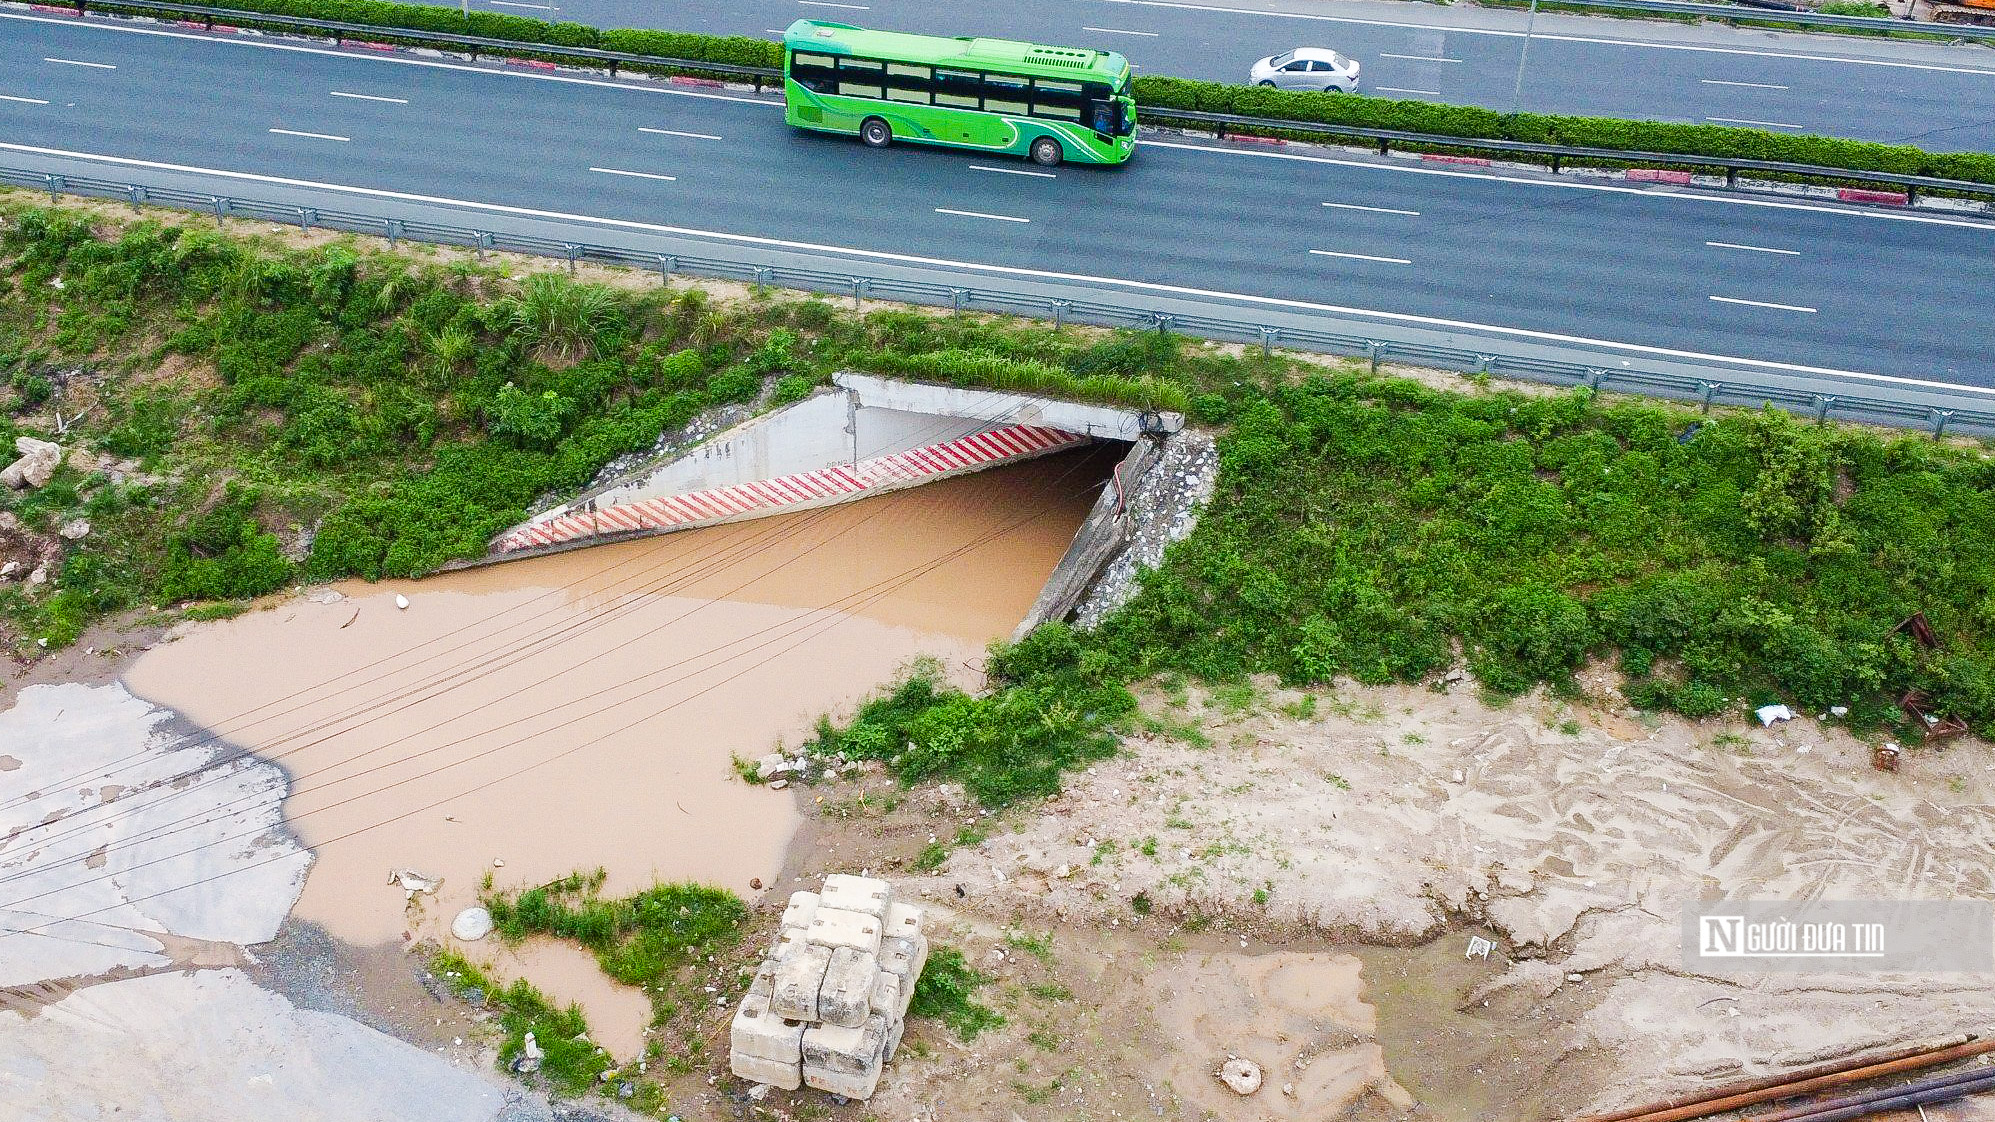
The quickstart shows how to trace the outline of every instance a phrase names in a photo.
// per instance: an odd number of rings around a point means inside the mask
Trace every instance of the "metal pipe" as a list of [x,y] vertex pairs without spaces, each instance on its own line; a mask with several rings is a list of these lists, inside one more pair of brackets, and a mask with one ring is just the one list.
[[1995,1040],[1978,1040],[1952,1047],[1884,1062],[1872,1062],[1864,1066],[1797,1080],[1790,1079],[1773,1086],[1637,1115],[1622,1115],[1623,1119],[1641,1122],[1679,1122],[1725,1112],[1744,1106],[1787,1098],[1825,1089],[1833,1088],[1994,1052]]
[[1884,1112],[1919,1106],[1923,1104],[1946,1102],[1976,1094],[1995,1091],[1995,1072],[1983,1072],[1978,1080],[1971,1082],[1957,1082],[1947,1086],[1911,1091],[1901,1088],[1896,1095],[1860,1104],[1834,1108],[1805,1116],[1806,1122],[1842,1122],[1871,1117]]
[[1766,1114],[1754,1114],[1750,1122],[1826,1122],[1821,1116],[1834,1112],[1867,1105],[1873,1110],[1885,1109],[1883,1102],[1905,1096],[1964,1085],[1974,1085],[1962,1093],[1978,1093],[1982,1086],[1995,1080],[1995,1069],[1984,1066],[1903,1085],[1878,1088],[1848,1096],[1804,1104]]
[[[1847,1056],[1839,1059],[1773,1076],[1725,1084],[1643,1105],[1608,1113],[1583,1116],[1570,1122],[1618,1122],[1661,1111],[1776,1087],[1792,1082],[1840,1073],[1859,1067],[1895,1061],[1967,1043],[1976,1039],[1971,1033],[1957,1035],[1872,1055]],[[1756,1117],[1752,1122],[1764,1122]]]

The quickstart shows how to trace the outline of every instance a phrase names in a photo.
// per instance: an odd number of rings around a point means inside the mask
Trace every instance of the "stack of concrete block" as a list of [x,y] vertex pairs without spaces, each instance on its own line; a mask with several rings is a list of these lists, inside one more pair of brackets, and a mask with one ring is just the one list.
[[892,1059],[902,1038],[905,1017],[928,952],[919,908],[893,901],[886,881],[835,873],[827,878],[820,893],[796,892],[786,907],[775,944],[736,1011],[731,1030],[731,1069],[736,1076],[788,1090],[808,1086],[853,1099],[867,1099],[875,1092],[884,1064]]

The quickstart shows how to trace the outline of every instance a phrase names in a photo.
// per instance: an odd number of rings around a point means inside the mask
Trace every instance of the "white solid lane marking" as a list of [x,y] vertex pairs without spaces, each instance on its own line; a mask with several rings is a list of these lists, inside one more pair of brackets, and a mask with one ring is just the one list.
[[1710,301],[1761,308],[1813,314],[1819,310],[1811,307],[1710,295]]
[[1381,92],[1388,92],[1427,96],[1441,96],[1439,91],[1430,91],[1383,86],[1374,87]]
[[1378,57],[1404,60],[1456,64],[1462,63],[1462,59],[1431,56],[1420,56],[1380,52]]
[[1410,265],[1412,261],[1404,259],[1361,254],[1319,250],[1312,249],[1307,252],[1313,255],[1391,264]]
[[827,0],[798,0],[799,5],[855,10],[870,10],[870,6],[841,3],[834,3]]
[[638,131],[642,133],[673,136],[696,139],[711,140],[722,140],[721,136],[710,134],[687,132],[646,127],[639,127]]
[[1702,79],[1701,84],[1717,86],[1777,90],[1787,90],[1791,88],[1787,85],[1720,80]]
[[597,167],[589,167],[590,172],[673,182],[677,181],[675,176],[652,173]]
[[1704,244],[1709,247],[1782,255],[1801,256],[1800,251],[1756,246],[1745,244],[1712,241],[1708,241]]
[[334,90],[329,92],[331,96],[339,98],[405,105],[409,104],[408,99],[346,92]]
[[47,63],[67,65],[98,69],[113,70],[117,69],[117,65],[52,57],[44,57],[43,61]]
[[978,212],[959,210],[938,207],[934,209],[936,213],[975,218],[1016,223],[1029,223],[1031,219]]
[[1419,216],[1421,212],[1414,210],[1388,208],[1331,202],[1323,202],[1321,207],[1409,216]]
[[967,165],[969,169],[973,170],[1014,175],[1047,178],[1057,178],[1056,173],[1049,173],[1022,169],[1004,168],[982,165]]
[[1634,354],[1736,364],[1761,369],[1832,376],[1995,397],[1995,389],[1914,378],[1709,353],[1453,319],[1118,278],[931,257],[667,225],[445,197],[36,146],[0,141],[0,149],[54,158],[89,161],[398,201],[437,205],[663,235],[706,237],[732,243],[820,253],[844,254],[851,257],[1054,281],[1115,286],[1126,289],[1208,299],[1221,298],[1244,304],[1315,313],[1363,316],[1394,322],[1480,331],[1511,337],[1615,349]]
[[1146,37],[1159,37],[1161,33],[1099,27],[1084,26],[1081,30],[1100,33],[1130,35]]
[[45,100],[19,96],[0,94],[0,101],[4,101],[37,105],[46,105],[50,103]]
[[1718,117],[1705,117],[1706,121],[1717,123],[1770,128],[1793,129],[1803,129],[1804,125],[1755,120]]
[[[1707,53],[1979,75],[1995,78],[1995,69],[1865,58],[1635,40],[1539,32],[1531,35],[1533,39],[1575,43]],[[1413,23],[1351,17],[1250,10],[1214,5],[1156,0],[1100,0],[1107,3],[1220,13],[1242,16],[1256,16],[1371,26],[1379,26],[1518,39],[1527,37],[1522,31]]]
[[276,128],[271,128],[267,131],[272,134],[339,142],[350,142],[350,137]]
[[553,10],[551,5],[518,2],[518,0],[489,0],[495,6],[501,6],[537,10]]
[[1905,213],[1881,208],[1842,207],[1742,197],[1719,193],[1706,194],[1653,191],[1645,188],[1528,178],[1520,176],[1379,163],[1254,149],[1180,143],[1152,139],[1143,141],[1145,147],[1186,150],[1210,155],[1288,160],[1365,169],[1382,172],[1434,176],[1536,186],[1545,188],[1645,195],[1651,199],[1816,212],[1852,218],[1907,222],[1974,229],[1995,233],[1995,223]]

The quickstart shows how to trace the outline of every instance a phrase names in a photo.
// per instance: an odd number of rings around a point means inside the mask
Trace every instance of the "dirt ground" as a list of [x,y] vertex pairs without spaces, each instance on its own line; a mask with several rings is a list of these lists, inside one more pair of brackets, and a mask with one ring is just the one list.
[[[1493,709],[1467,683],[1307,696],[1289,691],[1155,691],[1144,703],[1154,728],[1044,805],[986,818],[948,787],[902,791],[876,772],[800,793],[807,819],[783,887],[805,887],[827,872],[869,869],[932,907],[931,927],[996,981],[985,990],[1008,1024],[965,1046],[934,1024],[920,1024],[861,1117],[1029,1121],[1046,1118],[1542,1119],[1625,1105],[1886,1045],[1995,1028],[1995,977],[1975,976],[1688,975],[1677,948],[1679,905],[1696,898],[1990,898],[1995,833],[1995,757],[1979,742],[1911,752],[1896,775],[1872,770],[1866,741],[1807,718],[1770,727],[1635,717],[1596,675],[1599,697],[1571,704],[1539,695]],[[1214,1075],[1233,1054],[1261,1064],[1267,1084],[1251,1099],[1233,1095]],[[914,868],[921,849],[964,832],[967,843],[928,874]],[[1995,1118],[1986,1103],[1926,1109],[1929,1122]],[[1486,960],[1464,955],[1472,934],[1497,944]]]

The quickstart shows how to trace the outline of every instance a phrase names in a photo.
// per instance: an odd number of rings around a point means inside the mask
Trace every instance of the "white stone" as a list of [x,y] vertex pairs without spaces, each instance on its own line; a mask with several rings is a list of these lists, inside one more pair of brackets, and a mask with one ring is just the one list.
[[818,1019],[825,1024],[850,1028],[861,1028],[872,1013],[872,994],[876,974],[876,956],[847,946],[832,950],[817,1002]]
[[904,1018],[911,1003],[914,988],[913,981],[902,976],[883,970],[877,970],[871,993],[871,1005],[874,1012],[884,1015],[892,1022],[897,1022]]
[[877,1076],[883,1061],[888,1025],[884,1017],[873,1015],[856,1027],[828,1025],[811,1025],[803,1034],[803,1059],[807,1082],[810,1071],[829,1071],[847,1075]]
[[785,1020],[772,1013],[767,999],[752,993],[744,997],[737,1009],[730,1028],[730,1047],[734,1054],[797,1065],[802,1060],[802,1038],[807,1026],[802,1022]]
[[882,1069],[876,1066],[870,1073],[859,1075],[841,1073],[824,1069],[805,1068],[803,1074],[805,1084],[813,1088],[850,1099],[863,1101],[870,1098],[877,1088]]
[[835,874],[826,877],[821,896],[822,907],[862,913],[877,918],[885,917],[890,900],[890,889],[885,881],[875,878]]
[[914,979],[918,978],[925,964],[928,948],[925,937],[918,936],[912,939],[890,938],[883,940],[879,963],[881,969],[908,979],[911,986]]
[[779,959],[775,975],[771,1006],[776,1015],[786,1019],[813,1022],[818,1019],[818,997],[831,957],[831,949],[802,943],[786,956]]
[[1261,1087],[1263,1078],[1261,1068],[1253,1061],[1235,1057],[1225,1062],[1218,1074],[1220,1080],[1236,1093],[1243,1096],[1252,1095]]
[[848,947],[872,954],[878,954],[881,937],[881,920],[875,916],[826,907],[821,903],[806,931],[809,942],[814,945],[829,948]]
[[410,605],[408,600],[405,595],[397,594],[395,598],[395,604],[399,610],[407,610]]
[[806,891],[799,891],[792,894],[781,917],[780,924],[781,929],[808,929],[819,905],[820,899],[818,894]]
[[16,439],[15,446],[21,457],[0,470],[0,483],[16,490],[36,488],[46,485],[61,462],[63,449],[57,444],[23,436]]
[[730,1056],[730,1067],[733,1074],[740,1078],[754,1082],[767,1084],[785,1090],[797,1090],[803,1085],[801,1066],[739,1054]]
[[494,923],[489,911],[482,907],[471,907],[463,910],[453,919],[451,931],[454,937],[463,941],[478,941],[493,931]]
[[882,934],[883,938],[899,938],[912,939],[921,936],[924,916],[921,908],[897,902],[890,904],[885,913]]
[[71,520],[62,524],[58,531],[59,536],[67,540],[75,541],[83,539],[91,532],[92,526],[87,520],[78,518]]

